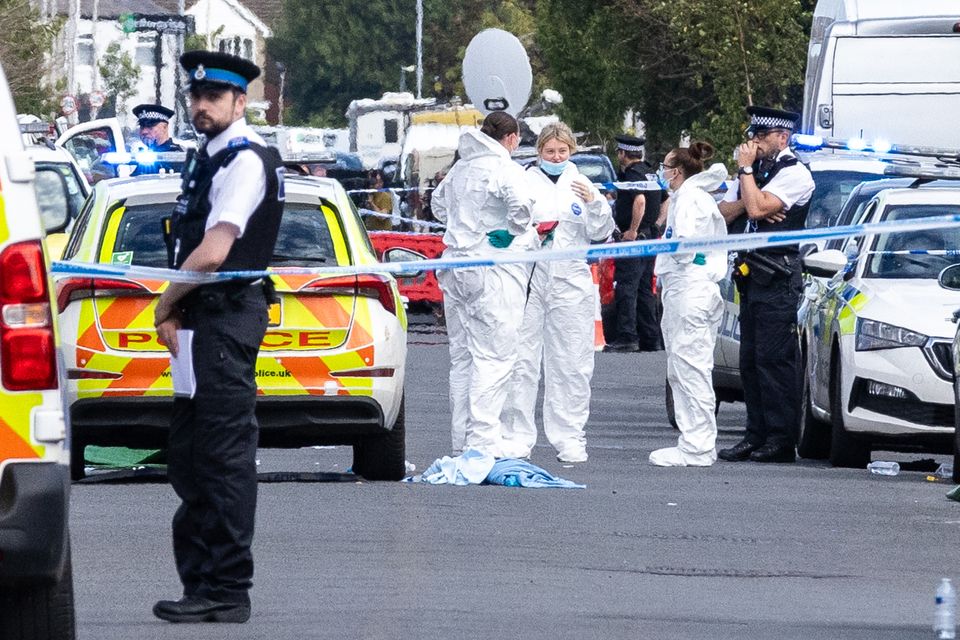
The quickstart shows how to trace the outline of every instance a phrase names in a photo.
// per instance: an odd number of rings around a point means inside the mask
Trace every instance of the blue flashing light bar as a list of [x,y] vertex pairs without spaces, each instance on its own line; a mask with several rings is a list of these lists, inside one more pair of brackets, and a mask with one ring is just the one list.
[[850,150],[856,152],[869,152],[882,155],[889,154],[919,156],[935,158],[946,160],[960,161],[960,149],[932,147],[903,144],[894,144],[884,139],[880,138],[871,141],[860,138],[843,139],[806,134],[794,134],[791,138],[791,146],[796,149],[807,151],[815,151],[821,149]]
[[151,151],[140,151],[135,156],[135,160],[137,164],[142,165],[153,165],[157,163],[158,158],[156,153]]
[[131,154],[124,152],[106,152],[101,157],[102,161],[108,164],[118,165],[125,164],[134,164],[134,159]]

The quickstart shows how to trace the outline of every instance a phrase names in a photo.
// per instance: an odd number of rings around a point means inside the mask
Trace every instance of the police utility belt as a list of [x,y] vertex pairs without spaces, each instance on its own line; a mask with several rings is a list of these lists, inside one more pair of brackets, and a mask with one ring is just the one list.
[[207,284],[198,286],[182,298],[180,305],[184,311],[199,310],[210,312],[220,312],[228,310],[239,310],[243,305],[244,299],[251,295],[262,295],[269,306],[279,302],[274,283],[270,277],[264,277],[252,281],[248,280],[240,280]]
[[762,286],[766,286],[777,280],[790,278],[796,271],[799,265],[799,256],[782,255],[767,255],[755,251],[739,253],[734,262],[733,277],[738,283],[754,282]]

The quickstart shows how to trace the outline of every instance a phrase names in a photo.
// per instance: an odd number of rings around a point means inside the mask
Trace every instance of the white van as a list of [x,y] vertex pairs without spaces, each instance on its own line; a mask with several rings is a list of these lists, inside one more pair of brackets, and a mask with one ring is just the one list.
[[[68,526],[69,458],[63,396],[65,388],[64,369],[60,360],[47,257],[43,243],[43,228],[35,194],[35,161],[24,150],[14,107],[4,74],[0,69],[0,638],[7,640],[72,640],[74,636],[74,611]],[[67,224],[68,207],[50,208],[47,229],[61,228]]]
[[960,111],[960,3],[954,0],[820,0],[815,9],[808,54],[803,111],[803,131],[824,137],[878,139],[895,143],[960,148],[960,129],[952,125],[952,116]]

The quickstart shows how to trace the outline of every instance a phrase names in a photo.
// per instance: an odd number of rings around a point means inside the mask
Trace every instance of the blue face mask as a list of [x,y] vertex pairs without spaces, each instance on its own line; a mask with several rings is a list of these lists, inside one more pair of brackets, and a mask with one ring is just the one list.
[[662,166],[656,173],[657,181],[662,190],[669,190],[669,181],[666,180],[665,175],[665,170]]
[[542,170],[549,175],[554,176],[560,176],[569,163],[569,160],[564,160],[563,162],[557,163],[552,162],[542,159],[539,160],[539,165]]

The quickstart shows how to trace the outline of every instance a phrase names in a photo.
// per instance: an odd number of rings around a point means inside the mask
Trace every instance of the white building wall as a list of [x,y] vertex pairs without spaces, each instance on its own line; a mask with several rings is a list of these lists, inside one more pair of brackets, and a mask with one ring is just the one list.
[[[209,49],[219,50],[220,42],[224,42],[227,52],[247,58],[262,68],[265,61],[265,45],[264,36],[269,36],[269,30],[252,15],[244,15],[244,10],[235,3],[224,0],[199,0],[185,11],[194,17],[197,33],[207,35]],[[264,95],[262,76],[252,83],[248,90],[249,101],[261,101]]]

